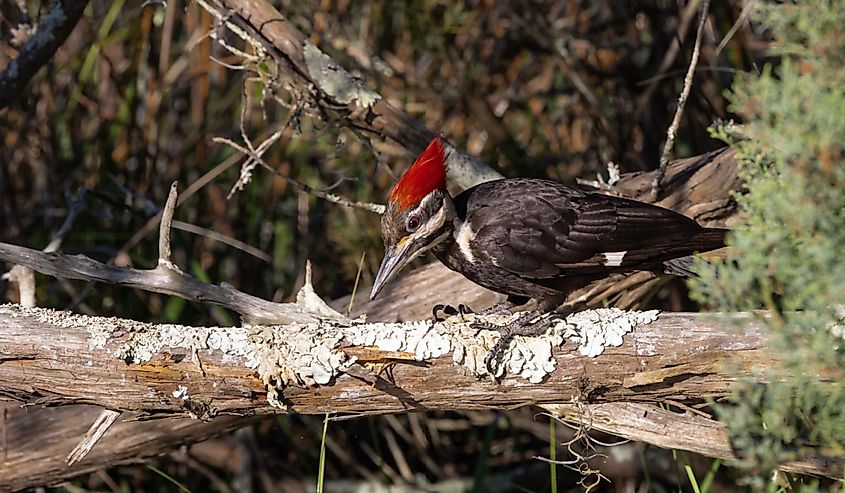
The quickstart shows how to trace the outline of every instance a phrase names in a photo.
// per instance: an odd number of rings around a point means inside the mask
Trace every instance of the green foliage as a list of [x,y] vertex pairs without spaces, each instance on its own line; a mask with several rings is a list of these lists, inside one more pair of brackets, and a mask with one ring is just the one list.
[[[694,287],[696,299],[721,311],[767,309],[771,316],[764,319],[771,330],[771,349],[778,364],[766,369],[767,385],[742,383],[733,394],[733,405],[722,409],[723,420],[728,424],[735,447],[747,464],[765,469],[799,454],[806,445],[820,446],[829,454],[845,453],[845,389],[841,384],[845,367],[845,343],[841,328],[845,299],[845,166],[842,161],[845,130],[845,52],[845,2],[814,0],[791,4],[766,3],[759,8],[757,19],[774,37],[770,52],[781,56],[778,66],[768,66],[759,74],[746,74],[735,81],[731,98],[734,111],[745,119],[747,140],[736,143],[743,163],[741,171],[749,191],[738,198],[746,219],[731,235],[732,255],[725,263],[706,270]],[[786,375],[791,384],[782,383]]]

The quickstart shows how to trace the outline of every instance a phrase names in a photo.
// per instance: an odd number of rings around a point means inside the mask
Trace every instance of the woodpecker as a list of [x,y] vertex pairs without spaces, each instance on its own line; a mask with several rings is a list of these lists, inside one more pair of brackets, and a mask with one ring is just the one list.
[[446,158],[444,144],[439,136],[434,138],[391,190],[381,224],[385,253],[371,291],[371,299],[375,298],[389,279],[414,258],[429,251],[446,266],[485,288],[507,295],[507,300],[499,309],[511,309],[534,300],[535,306],[509,325],[501,327],[484,325],[502,331],[500,342],[488,355],[489,359],[516,334],[531,335],[546,329],[549,323],[532,322],[538,315],[555,311],[570,293],[610,274],[643,270],[688,275],[691,254],[722,248],[727,230],[703,227],[691,218],[655,205],[571,187],[550,180],[523,178],[502,179],[481,183],[451,198],[446,188]]

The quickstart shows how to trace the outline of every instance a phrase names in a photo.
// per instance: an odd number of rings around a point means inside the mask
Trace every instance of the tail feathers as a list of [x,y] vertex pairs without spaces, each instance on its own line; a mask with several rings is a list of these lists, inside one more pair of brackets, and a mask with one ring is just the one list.
[[692,254],[687,256],[681,257],[663,262],[664,272],[666,274],[688,278],[697,276],[692,269],[693,259]]
[[[694,235],[690,242],[691,244],[695,245],[695,250],[701,253],[719,249],[725,247],[725,237],[729,230],[718,228],[706,228]],[[697,277],[697,274],[692,269],[694,255],[688,255],[663,262],[664,273],[681,277]]]
[[699,253],[717,249],[725,246],[725,238],[729,230],[720,228],[703,228],[702,230],[694,234],[691,242]]

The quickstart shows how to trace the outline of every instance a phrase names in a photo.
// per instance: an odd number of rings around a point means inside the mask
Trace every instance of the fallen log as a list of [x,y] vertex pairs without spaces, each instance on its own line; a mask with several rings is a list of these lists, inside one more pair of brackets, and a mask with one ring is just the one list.
[[[165,440],[154,429],[133,438],[110,431],[89,456],[71,468],[57,468],[56,448],[73,445],[72,436],[56,434],[44,455],[33,453],[31,437],[18,424],[28,420],[23,409],[5,406],[0,473],[14,488],[66,478],[84,471],[167,451],[178,443],[196,440],[247,422],[253,416],[276,412],[333,413],[360,416],[416,410],[458,410],[506,409],[537,404],[572,421],[642,441],[713,456],[732,458],[723,426],[694,412],[677,413],[660,410],[658,403],[673,402],[691,408],[706,399],[726,395],[735,379],[751,376],[772,362],[766,347],[764,325],[755,314],[666,314],[626,335],[622,346],[609,348],[598,358],[583,357],[576,344],[567,343],[554,351],[555,370],[535,385],[516,375],[506,375],[500,382],[474,376],[447,354],[420,362],[407,353],[386,353],[348,345],[338,338],[338,349],[359,359],[323,386],[267,381],[245,355],[215,340],[220,334],[197,339],[197,327],[158,326],[111,318],[91,317],[4,304],[0,310],[0,347],[4,348],[0,372],[0,394],[22,406],[94,405],[127,413],[132,417],[165,418],[176,425]],[[825,475],[841,475],[842,461],[815,458],[784,465],[788,470]],[[159,333],[168,333],[171,341],[191,341],[184,346],[166,346],[140,364],[129,360],[127,347],[140,351]],[[221,328],[240,340],[283,328]],[[320,330],[344,333],[348,328],[329,324]],[[730,329],[739,321],[746,327],[741,334]],[[461,321],[446,322],[452,331]],[[134,451],[110,454],[120,448]],[[133,426],[120,419],[119,426]]]

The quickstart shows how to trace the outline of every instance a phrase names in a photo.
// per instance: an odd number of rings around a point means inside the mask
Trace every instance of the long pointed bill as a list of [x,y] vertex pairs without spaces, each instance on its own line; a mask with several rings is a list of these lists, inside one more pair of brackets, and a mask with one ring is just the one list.
[[410,248],[411,241],[404,240],[399,242],[396,248],[390,248],[386,251],[373,285],[370,297],[371,300],[375,299],[387,281],[407,263],[412,259]]

